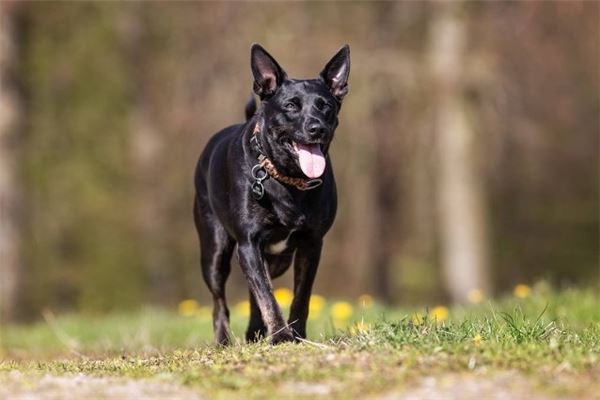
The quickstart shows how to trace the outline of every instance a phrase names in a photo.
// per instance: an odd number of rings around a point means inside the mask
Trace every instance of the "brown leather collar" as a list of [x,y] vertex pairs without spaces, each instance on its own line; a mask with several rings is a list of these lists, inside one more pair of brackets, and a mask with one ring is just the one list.
[[[277,180],[287,185],[293,186],[300,190],[304,191],[314,189],[322,184],[322,179],[309,179],[289,177],[280,173],[270,159],[263,153],[258,140],[258,134],[261,130],[260,124],[258,121],[254,127],[251,140],[255,142],[259,154],[258,159],[259,163],[253,167],[253,177],[258,180],[255,174],[256,170],[261,168],[265,170],[268,175]],[[263,180],[262,178],[259,183]]]

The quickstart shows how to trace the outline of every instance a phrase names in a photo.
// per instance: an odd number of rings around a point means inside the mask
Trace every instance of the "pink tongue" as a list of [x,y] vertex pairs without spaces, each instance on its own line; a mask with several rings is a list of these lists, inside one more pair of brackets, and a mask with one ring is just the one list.
[[298,153],[301,169],[306,176],[313,179],[320,177],[323,173],[326,165],[325,158],[320,148],[319,144],[314,144],[306,145],[297,143]]

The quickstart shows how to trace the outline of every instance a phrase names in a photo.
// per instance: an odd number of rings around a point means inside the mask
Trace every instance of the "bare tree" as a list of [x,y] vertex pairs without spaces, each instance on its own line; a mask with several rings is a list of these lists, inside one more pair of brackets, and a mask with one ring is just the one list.
[[393,281],[392,264],[394,253],[394,244],[398,232],[397,223],[399,210],[398,197],[399,178],[398,169],[398,157],[396,153],[388,150],[392,148],[397,148],[398,139],[386,130],[388,122],[398,107],[397,103],[391,96],[387,96],[386,101],[376,107],[375,111],[377,118],[376,128],[374,133],[375,139],[375,151],[374,194],[375,242],[373,248],[374,268],[376,272],[374,276],[374,285],[376,292],[380,298],[388,303],[392,302]]
[[467,107],[464,97],[464,68],[468,55],[466,49],[466,27],[467,19],[463,12],[463,3],[451,2],[436,5],[431,28],[431,58],[434,89],[437,94],[435,106],[435,125],[438,147],[438,194],[443,273],[447,289],[453,301],[465,303],[471,290],[478,289],[488,292],[490,288],[488,268],[488,242],[486,234],[486,213],[484,209],[483,194],[476,158],[476,132],[469,118]]
[[15,65],[17,41],[15,31],[15,3],[1,2],[0,7],[0,322],[9,320],[14,316],[21,263],[20,254],[19,215],[17,208],[19,201],[18,164],[18,154],[16,148],[17,132],[21,118],[21,109],[19,104],[15,82]]
[[136,209],[136,227],[141,245],[143,267],[150,284],[149,297],[154,303],[174,298],[176,290],[175,283],[169,263],[168,249],[165,243],[165,233],[169,228],[167,220],[165,198],[160,182],[164,139],[153,113],[151,96],[147,92],[146,55],[152,48],[151,43],[145,43],[148,26],[142,3],[130,4],[126,12],[122,13],[123,40],[130,61],[134,91],[131,126],[130,147],[134,170],[134,182]]

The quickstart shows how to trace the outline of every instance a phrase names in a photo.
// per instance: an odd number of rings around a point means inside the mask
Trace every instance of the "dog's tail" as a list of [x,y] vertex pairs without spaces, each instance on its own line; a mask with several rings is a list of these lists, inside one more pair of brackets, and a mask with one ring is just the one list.
[[245,112],[246,120],[250,120],[254,115],[256,113],[257,107],[255,100],[254,95],[251,93],[246,103],[245,108]]

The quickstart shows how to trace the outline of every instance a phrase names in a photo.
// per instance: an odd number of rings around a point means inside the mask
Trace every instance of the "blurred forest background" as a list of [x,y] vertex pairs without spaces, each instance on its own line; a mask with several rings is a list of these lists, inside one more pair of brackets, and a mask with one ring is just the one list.
[[[3,318],[35,318],[43,309],[99,312],[148,304],[170,306],[185,298],[211,301],[200,274],[198,245],[191,216],[193,193],[192,175],[198,155],[211,134],[224,126],[243,121],[243,106],[252,86],[249,58],[250,43],[259,42],[269,50],[292,77],[314,77],[343,43],[351,44],[351,81],[332,152],[340,199],[337,220],[327,238],[314,292],[333,297],[351,297],[367,292],[388,303],[462,302],[474,288],[490,294],[500,293],[518,282],[530,283],[543,279],[557,286],[599,284],[599,118],[600,4],[596,2],[550,2],[214,3],[20,2],[0,1],[0,298]],[[248,291],[237,267],[228,286],[230,300],[245,299]],[[275,286],[291,286],[289,274]]]

